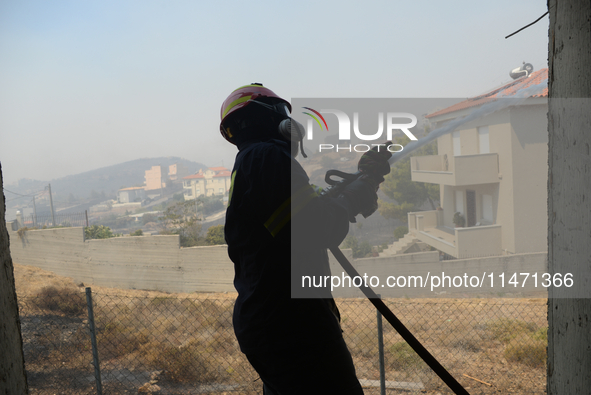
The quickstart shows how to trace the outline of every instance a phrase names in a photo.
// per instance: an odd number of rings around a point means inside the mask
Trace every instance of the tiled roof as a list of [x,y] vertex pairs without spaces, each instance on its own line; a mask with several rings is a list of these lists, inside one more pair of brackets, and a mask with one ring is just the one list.
[[222,166],[220,167],[210,167],[209,170],[211,170],[215,172],[226,171],[228,171],[228,169]]
[[229,177],[231,176],[231,172],[228,170],[223,170],[225,171],[221,171],[212,177]]
[[[428,115],[425,118],[429,118],[462,110],[473,107],[479,106],[486,103],[494,101],[501,97],[509,97],[513,95],[518,91],[525,88],[539,84],[548,78],[548,69],[546,68],[532,73],[529,77],[523,77],[502,86],[487,93],[468,99],[456,104]],[[548,97],[548,88],[546,87],[541,93],[531,96],[534,97]]]
[[204,178],[204,175],[202,174],[192,174],[194,175],[190,175],[182,178],[183,179],[195,179]]

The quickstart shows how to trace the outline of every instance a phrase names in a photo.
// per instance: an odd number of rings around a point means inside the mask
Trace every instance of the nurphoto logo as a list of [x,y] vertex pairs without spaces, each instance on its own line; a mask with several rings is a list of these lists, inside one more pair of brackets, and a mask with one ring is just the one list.
[[[324,109],[316,110],[310,107],[303,107],[303,114],[307,115],[306,126],[306,139],[310,141],[314,140],[314,128],[319,129],[320,133],[324,132],[324,136],[319,136],[322,140],[328,135],[329,129],[327,118],[335,117],[338,124],[337,136],[338,140],[337,144],[325,142],[319,143],[318,152],[334,151],[365,152],[376,146],[380,149],[385,144],[377,144],[378,141],[392,141],[394,135],[400,131],[413,141],[419,140],[410,130],[417,125],[417,118],[414,114],[406,112],[374,112],[374,121],[377,114],[377,131],[371,130],[366,126],[364,130],[360,127],[360,114],[357,110],[352,112],[353,121],[351,126],[351,114],[339,109]],[[404,147],[399,144],[391,144],[385,148],[392,153],[401,152]],[[357,144],[350,144],[353,139],[364,142]],[[368,115],[366,110],[364,117]]]

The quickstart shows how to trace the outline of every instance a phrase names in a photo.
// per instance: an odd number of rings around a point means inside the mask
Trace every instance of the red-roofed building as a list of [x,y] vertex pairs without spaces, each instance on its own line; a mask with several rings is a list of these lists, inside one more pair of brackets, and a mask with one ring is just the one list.
[[[409,238],[426,243],[447,254],[456,257],[468,257],[546,251],[547,212],[546,207],[548,163],[547,100],[548,92],[547,88],[525,99],[460,126],[454,131],[437,138],[438,155],[411,158],[412,181],[432,183],[440,185],[440,210],[408,213]],[[548,69],[542,69],[482,95],[461,102],[427,116],[436,130],[451,121],[465,116],[488,103],[522,96],[526,88],[535,86],[547,80]],[[458,228],[454,223],[454,217],[464,217],[464,225]]]
[[226,196],[229,192],[231,181],[231,173],[226,167],[213,167],[206,169],[204,172],[202,169],[196,174],[188,176],[182,178],[183,184],[184,196],[185,200],[192,200],[201,195],[210,196]]

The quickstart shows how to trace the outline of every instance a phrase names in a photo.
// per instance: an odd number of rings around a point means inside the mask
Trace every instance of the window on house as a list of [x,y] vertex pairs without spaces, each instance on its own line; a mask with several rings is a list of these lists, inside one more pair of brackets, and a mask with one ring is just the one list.
[[461,146],[460,135],[460,131],[455,131],[452,133],[453,145],[453,152],[454,156],[460,156],[461,154]]
[[492,195],[488,195],[484,194],[482,196],[482,219],[488,223],[492,224],[493,222],[493,199]]
[[490,153],[489,136],[489,128],[488,126],[478,127],[479,147],[479,153],[482,154]]
[[460,212],[463,216],[464,212],[464,195],[462,190],[456,190],[455,193],[455,212]]

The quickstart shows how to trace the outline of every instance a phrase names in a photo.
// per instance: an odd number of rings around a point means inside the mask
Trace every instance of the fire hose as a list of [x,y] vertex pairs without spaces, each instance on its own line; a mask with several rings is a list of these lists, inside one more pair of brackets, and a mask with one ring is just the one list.
[[[405,326],[385,304],[371,288],[363,284],[359,288],[382,315],[402,337],[409,345],[445,383],[455,394],[470,395],[463,387],[419,341]],[[325,180],[329,186],[321,192],[321,196],[337,196],[349,184],[364,174],[359,172],[352,174],[343,172],[336,170],[330,170],[326,173]],[[355,269],[337,246],[334,246],[329,249],[333,255],[351,278],[359,277],[359,273]],[[332,179],[333,176],[341,177],[341,181]],[[394,158],[392,158],[391,163],[401,158]]]

